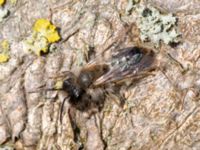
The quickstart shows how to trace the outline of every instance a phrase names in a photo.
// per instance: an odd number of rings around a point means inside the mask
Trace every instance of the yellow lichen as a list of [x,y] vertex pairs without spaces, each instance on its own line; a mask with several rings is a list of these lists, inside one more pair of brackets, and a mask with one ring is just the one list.
[[1,50],[0,55],[0,63],[4,63],[8,61],[10,57],[9,54],[10,46],[8,41],[7,40],[3,40],[2,42],[1,40],[0,47]]
[[8,54],[0,53],[0,63],[4,63],[8,61],[10,57],[9,56]]
[[17,0],[10,0],[10,2],[13,6],[14,5],[17,3]]
[[50,44],[51,44],[60,40],[60,37],[57,31],[55,26],[49,21],[46,19],[38,19],[35,23],[33,27],[33,32],[23,43],[24,49],[25,51],[29,51],[33,52],[37,55],[39,56],[43,53],[47,53],[49,50]]
[[5,2],[5,0],[0,0],[0,6],[4,4]]
[[8,51],[10,48],[9,42],[7,40],[3,40],[1,43],[1,46],[4,51]]
[[57,90],[62,89],[63,85],[63,81],[59,80],[58,80],[55,85],[54,88]]
[[52,24],[46,19],[38,19],[35,23],[33,29],[35,31],[39,33],[43,36],[47,38],[49,43],[53,43],[58,41],[59,39],[60,41],[60,37],[57,31],[55,26]]

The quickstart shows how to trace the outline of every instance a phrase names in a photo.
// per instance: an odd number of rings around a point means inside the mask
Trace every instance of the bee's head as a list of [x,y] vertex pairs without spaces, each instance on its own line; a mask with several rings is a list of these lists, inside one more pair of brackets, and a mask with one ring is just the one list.
[[84,90],[77,84],[75,79],[71,77],[70,77],[66,79],[65,79],[63,83],[63,90],[65,90],[71,98],[72,99],[74,99],[75,100],[80,98],[84,92]]

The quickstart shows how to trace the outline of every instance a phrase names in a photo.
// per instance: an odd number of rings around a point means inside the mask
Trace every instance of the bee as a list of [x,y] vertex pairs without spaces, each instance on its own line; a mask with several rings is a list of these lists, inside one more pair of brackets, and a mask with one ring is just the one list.
[[[113,91],[109,89],[114,89],[121,86],[125,81],[143,77],[146,73],[154,69],[155,55],[154,51],[143,47],[139,47],[133,46],[135,47],[130,47],[118,50],[113,54],[106,60],[97,61],[93,60],[82,68],[78,75],[76,75],[70,72],[67,78],[64,80],[62,89],[68,93],[69,99],[69,103],[73,106],[80,111],[86,111],[94,107],[98,108],[98,110],[103,107],[103,103],[105,99],[105,93],[109,91]],[[61,107],[61,113],[64,108],[64,104],[65,100],[64,100]],[[113,90],[116,92],[118,92],[117,90]]]

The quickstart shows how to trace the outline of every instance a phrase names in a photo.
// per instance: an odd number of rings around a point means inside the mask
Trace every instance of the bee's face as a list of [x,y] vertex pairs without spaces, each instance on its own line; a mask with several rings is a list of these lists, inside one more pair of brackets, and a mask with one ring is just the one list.
[[65,81],[64,79],[63,86],[63,90],[65,90],[69,95],[72,99],[79,99],[81,97],[84,92],[83,88],[82,88],[76,83],[76,79],[71,77],[69,79],[68,77]]

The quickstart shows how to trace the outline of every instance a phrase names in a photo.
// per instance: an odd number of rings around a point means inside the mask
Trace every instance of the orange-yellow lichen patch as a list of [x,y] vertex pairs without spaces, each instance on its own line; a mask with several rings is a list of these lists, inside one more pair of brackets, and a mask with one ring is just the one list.
[[1,43],[1,46],[4,51],[8,51],[10,48],[9,42],[7,40],[3,40]]
[[42,54],[47,53],[48,53],[50,45],[53,43],[58,41],[59,39],[60,41],[60,37],[56,28],[49,20],[45,19],[38,19],[33,26],[33,31],[31,35],[23,42],[23,46],[25,51],[30,51],[34,53],[39,56]]
[[53,43],[58,41],[59,39],[60,41],[60,37],[57,31],[55,26],[52,24],[51,23],[49,20],[45,19],[38,19],[35,23],[33,29],[35,31],[41,34],[43,34],[41,35],[47,38],[49,43]]
[[1,50],[0,55],[0,63],[4,63],[8,61],[10,57],[9,54],[10,46],[8,41],[7,40],[3,40],[2,42],[1,40],[0,47]]
[[4,63],[8,61],[10,57],[8,56],[10,55],[6,54],[0,53],[0,63]]
[[5,0],[0,0],[0,6],[4,4],[5,2]]

